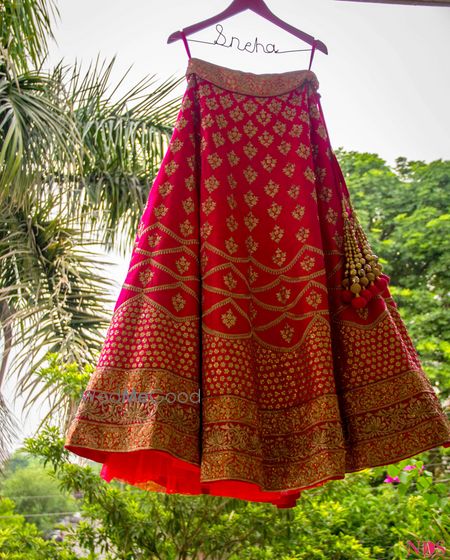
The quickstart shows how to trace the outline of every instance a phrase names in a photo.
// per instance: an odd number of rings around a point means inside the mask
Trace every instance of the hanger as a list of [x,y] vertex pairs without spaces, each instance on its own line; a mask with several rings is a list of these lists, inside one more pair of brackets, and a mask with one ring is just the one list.
[[312,36],[300,30],[285,22],[273,14],[263,0],[233,0],[233,2],[222,12],[212,17],[192,25],[180,31],[176,31],[169,36],[167,43],[172,43],[178,40],[185,40],[186,36],[193,34],[204,29],[231,17],[246,10],[250,10],[279,27],[297,37],[325,54],[329,54],[326,45]]

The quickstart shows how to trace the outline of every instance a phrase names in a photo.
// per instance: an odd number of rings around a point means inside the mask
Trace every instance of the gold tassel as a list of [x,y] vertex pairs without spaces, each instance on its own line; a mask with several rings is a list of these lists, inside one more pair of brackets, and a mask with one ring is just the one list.
[[345,272],[342,284],[343,289],[342,296],[342,302],[351,304],[355,308],[365,307],[372,297],[385,290],[389,280],[388,276],[382,273],[382,266],[377,255],[373,251],[371,247],[350,200],[347,198],[348,209],[345,205],[345,198],[342,197],[342,206],[344,233]]

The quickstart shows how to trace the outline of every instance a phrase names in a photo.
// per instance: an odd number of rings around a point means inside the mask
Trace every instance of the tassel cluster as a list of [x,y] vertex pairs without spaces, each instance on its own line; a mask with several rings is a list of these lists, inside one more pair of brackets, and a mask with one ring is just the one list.
[[365,307],[372,298],[385,290],[390,279],[386,274],[382,273],[382,266],[377,255],[373,252],[363,229],[349,200],[348,201],[351,212],[351,217],[345,206],[344,199],[342,199],[342,204],[344,227],[345,272],[342,282],[343,289],[341,298],[344,303],[349,303],[356,308]]

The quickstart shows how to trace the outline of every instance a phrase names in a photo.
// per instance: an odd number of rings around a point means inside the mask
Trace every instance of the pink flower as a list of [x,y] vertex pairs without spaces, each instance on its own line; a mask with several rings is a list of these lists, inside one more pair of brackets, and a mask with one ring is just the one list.
[[408,471],[414,470],[417,467],[414,465],[408,465],[404,467],[403,470]]
[[399,482],[399,477],[397,476],[394,477],[388,476],[384,479],[385,484],[386,483],[390,483]]

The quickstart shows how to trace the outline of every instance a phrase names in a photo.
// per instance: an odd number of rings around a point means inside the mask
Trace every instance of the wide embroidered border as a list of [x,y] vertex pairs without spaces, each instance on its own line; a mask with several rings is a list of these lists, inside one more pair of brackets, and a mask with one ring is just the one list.
[[299,86],[308,80],[314,89],[318,91],[319,83],[317,77],[314,72],[305,69],[281,73],[275,73],[257,74],[224,67],[213,63],[196,58],[189,59],[186,76],[194,74],[224,89],[235,92],[250,95],[266,97],[285,94]]

